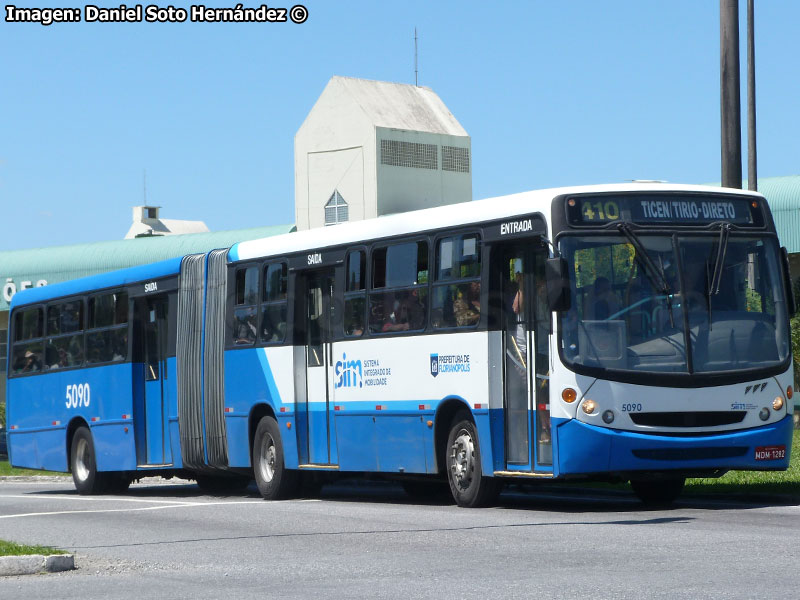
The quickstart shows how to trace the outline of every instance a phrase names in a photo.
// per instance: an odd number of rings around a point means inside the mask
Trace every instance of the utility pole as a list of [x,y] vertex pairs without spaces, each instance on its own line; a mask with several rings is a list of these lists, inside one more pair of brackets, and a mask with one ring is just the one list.
[[414,29],[414,36],[415,52],[414,56],[415,74],[415,86],[419,88],[418,79],[418,54],[417,41],[418,39],[416,26]]
[[754,27],[754,0],[747,0],[747,92],[748,114],[748,127],[747,131],[748,141],[748,190],[757,191],[757,159],[756,126],[755,85]]
[[742,189],[741,138],[740,80],[738,10],[738,0],[720,0],[720,79],[721,101],[721,186]]

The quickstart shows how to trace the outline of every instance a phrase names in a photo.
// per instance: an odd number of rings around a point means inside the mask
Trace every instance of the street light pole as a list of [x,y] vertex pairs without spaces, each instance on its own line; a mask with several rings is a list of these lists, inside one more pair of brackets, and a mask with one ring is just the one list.
[[738,0],[720,0],[720,72],[721,106],[721,176],[722,186],[741,189],[742,185],[740,96],[738,8]]
[[757,191],[757,160],[756,127],[755,86],[754,27],[754,0],[747,0],[747,92],[748,114],[748,190]]

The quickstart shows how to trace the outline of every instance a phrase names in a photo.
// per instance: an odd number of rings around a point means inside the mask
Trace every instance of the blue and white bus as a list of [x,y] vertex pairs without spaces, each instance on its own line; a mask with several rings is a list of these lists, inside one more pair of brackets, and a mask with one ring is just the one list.
[[670,501],[679,495],[687,476],[718,476],[731,469],[780,470],[788,467],[793,425],[792,378],[789,319],[794,310],[786,252],[780,248],[767,202],[761,195],[737,190],[649,183],[537,191],[248,241],[223,249],[22,292],[12,299],[7,392],[10,457],[14,466],[71,472],[79,493],[122,490],[143,475],[184,475],[209,488],[245,486],[254,476],[261,494],[270,500],[292,496],[302,484],[345,473],[377,474],[402,480],[409,493],[422,493],[446,482],[459,506],[490,504],[504,483],[580,478],[627,481],[644,501]]

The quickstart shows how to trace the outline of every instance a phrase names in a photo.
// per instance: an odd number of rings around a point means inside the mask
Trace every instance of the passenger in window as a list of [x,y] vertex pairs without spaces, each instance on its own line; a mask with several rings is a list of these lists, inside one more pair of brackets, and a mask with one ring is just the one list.
[[466,286],[461,286],[459,296],[455,300],[453,304],[453,311],[456,321],[457,326],[462,327],[476,324],[480,318],[480,282],[475,281]]
[[45,358],[44,366],[45,370],[59,369],[59,352],[51,341],[46,345],[44,354]]
[[41,370],[41,362],[39,359],[37,354],[29,350],[24,354],[25,361],[21,371],[26,372],[36,372]]
[[114,346],[112,358],[112,361],[120,361],[125,360],[127,352],[127,334],[121,338],[123,339],[118,339]]
[[269,310],[264,310],[262,313],[262,324],[261,339],[267,342],[276,340],[275,328],[269,315]]
[[393,302],[393,309],[387,316],[382,329],[383,332],[401,331],[406,331],[409,329],[408,318],[408,309],[407,304],[396,295]]
[[424,328],[425,314],[425,309],[419,298],[419,290],[415,288],[406,293],[403,297],[396,299],[394,304],[395,309],[389,316],[382,329],[383,332],[416,330]]
[[49,368],[53,369],[64,368],[69,366],[73,363],[65,347],[59,347],[57,353],[58,357],[56,363]]
[[598,320],[606,320],[615,315],[620,309],[619,301],[612,289],[608,279],[602,276],[595,279],[591,309],[591,318]]
[[418,330],[424,328],[425,322],[425,307],[419,297],[419,289],[415,288],[410,291],[406,298],[406,307],[408,318],[409,328],[413,330]]
[[67,351],[68,356],[72,362],[70,362],[70,365],[80,364],[83,360],[83,352],[82,343],[78,340],[80,340],[82,336],[77,336],[72,338],[70,342],[69,348]]
[[[285,337],[285,306],[283,309],[279,306],[272,306],[274,307],[264,309],[262,313],[262,324],[261,339],[265,342],[277,342],[282,341]],[[276,317],[275,321],[272,317]]]
[[354,303],[355,310],[349,315],[349,322],[346,331],[346,335],[356,337],[360,336],[364,333],[363,317],[361,313],[359,303]]
[[513,335],[509,337],[510,343],[509,353],[521,377],[525,378],[527,371],[527,325],[525,319],[525,309],[524,286],[523,273],[517,272],[515,277],[516,281],[516,289],[512,303],[512,309],[514,316],[513,321],[511,324]]
[[234,340],[236,344],[250,344],[254,342],[256,337],[255,314],[254,309],[246,309],[243,311],[237,311],[234,324]]

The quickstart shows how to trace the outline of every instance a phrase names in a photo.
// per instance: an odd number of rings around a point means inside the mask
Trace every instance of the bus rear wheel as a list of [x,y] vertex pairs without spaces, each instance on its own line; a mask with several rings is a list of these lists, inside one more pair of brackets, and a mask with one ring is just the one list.
[[264,499],[273,500],[283,499],[291,496],[296,492],[298,483],[298,472],[285,469],[284,456],[278,424],[274,418],[266,416],[260,420],[255,434],[252,457],[255,479],[260,493]]
[[656,480],[631,480],[630,483],[634,492],[643,503],[649,505],[667,505],[672,503],[680,496],[685,484],[685,477]]
[[458,505],[462,507],[480,507],[489,505],[495,500],[500,489],[498,482],[493,478],[482,476],[481,457],[476,428],[468,413],[461,411],[455,418],[448,437],[446,457],[446,464],[448,481],[452,495]]
[[97,471],[95,456],[95,452],[92,435],[87,427],[81,426],[75,432],[72,439],[70,457],[70,465],[74,484],[79,494],[85,495],[102,494],[106,489],[106,477]]

